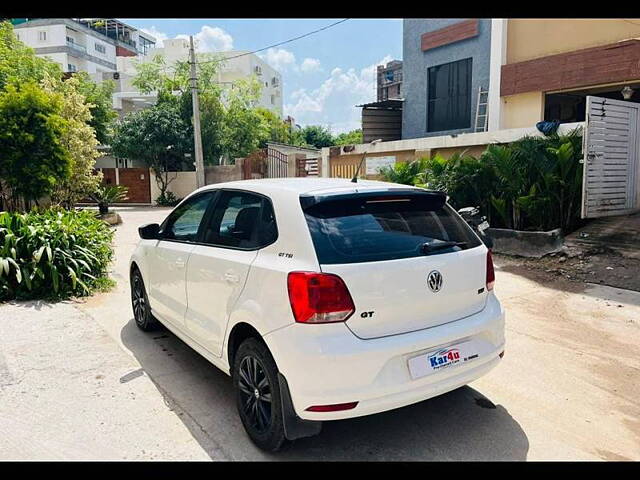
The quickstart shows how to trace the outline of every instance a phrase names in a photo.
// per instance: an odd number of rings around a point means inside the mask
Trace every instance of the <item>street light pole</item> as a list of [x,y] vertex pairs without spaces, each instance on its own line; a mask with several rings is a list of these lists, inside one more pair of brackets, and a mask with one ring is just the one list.
[[205,179],[203,157],[200,120],[199,100],[197,86],[197,79],[196,60],[193,40],[193,36],[190,36],[190,79],[192,96],[193,116],[194,142],[196,176],[197,188],[202,188],[205,184]]

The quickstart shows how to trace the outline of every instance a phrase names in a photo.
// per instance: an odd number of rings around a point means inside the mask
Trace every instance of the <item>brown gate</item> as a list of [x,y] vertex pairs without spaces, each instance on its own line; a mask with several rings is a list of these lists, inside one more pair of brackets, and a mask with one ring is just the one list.
[[127,168],[125,169],[119,169],[119,184],[128,187],[127,200],[128,203],[151,203],[150,180],[149,168]]
[[267,154],[266,149],[258,149],[243,160],[243,177],[245,180],[250,179],[263,178],[266,176],[267,168]]
[[151,203],[150,173],[148,168],[102,168],[103,178],[103,184],[110,185],[121,185],[128,188],[127,199],[122,203]]
[[296,158],[296,177],[319,176],[319,167],[318,158],[306,158],[303,156],[300,158]]

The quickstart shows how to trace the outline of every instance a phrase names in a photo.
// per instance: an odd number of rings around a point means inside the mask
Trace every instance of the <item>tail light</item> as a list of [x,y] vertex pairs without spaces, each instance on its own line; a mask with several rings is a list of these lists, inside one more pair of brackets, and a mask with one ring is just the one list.
[[330,274],[310,272],[289,272],[288,277],[288,292],[291,306],[296,322],[303,323],[328,323],[345,321],[355,312],[355,307],[349,291],[341,278],[336,275]]
[[495,282],[495,276],[494,267],[493,263],[491,250],[488,250],[487,254],[486,269],[486,287],[488,291],[493,290]]

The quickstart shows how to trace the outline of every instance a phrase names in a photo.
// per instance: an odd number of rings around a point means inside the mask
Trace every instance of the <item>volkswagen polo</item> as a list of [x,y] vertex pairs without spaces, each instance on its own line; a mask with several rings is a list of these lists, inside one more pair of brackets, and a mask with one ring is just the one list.
[[504,312],[494,293],[494,270],[490,251],[447,202],[444,193],[384,182],[318,178],[293,178],[238,181],[205,186],[189,195],[161,223],[139,227],[141,239],[130,260],[131,298],[136,325],[146,331],[162,324],[232,378],[238,414],[251,440],[262,449],[277,451],[284,442],[319,433],[322,422],[374,414],[425,400],[468,384],[496,366],[504,352]]

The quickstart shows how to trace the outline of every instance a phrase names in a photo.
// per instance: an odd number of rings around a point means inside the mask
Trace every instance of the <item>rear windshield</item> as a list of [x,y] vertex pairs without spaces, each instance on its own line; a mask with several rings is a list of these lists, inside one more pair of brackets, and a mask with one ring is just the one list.
[[[449,205],[443,204],[443,200],[435,201],[424,195],[408,195],[389,197],[363,197],[356,194],[346,198],[342,196],[337,200],[326,200],[304,209],[305,215],[320,264],[341,264],[380,261],[449,253],[479,246],[481,242],[468,225],[458,217]],[[443,242],[455,242],[459,244],[444,248],[424,248],[425,243],[432,245]]]

